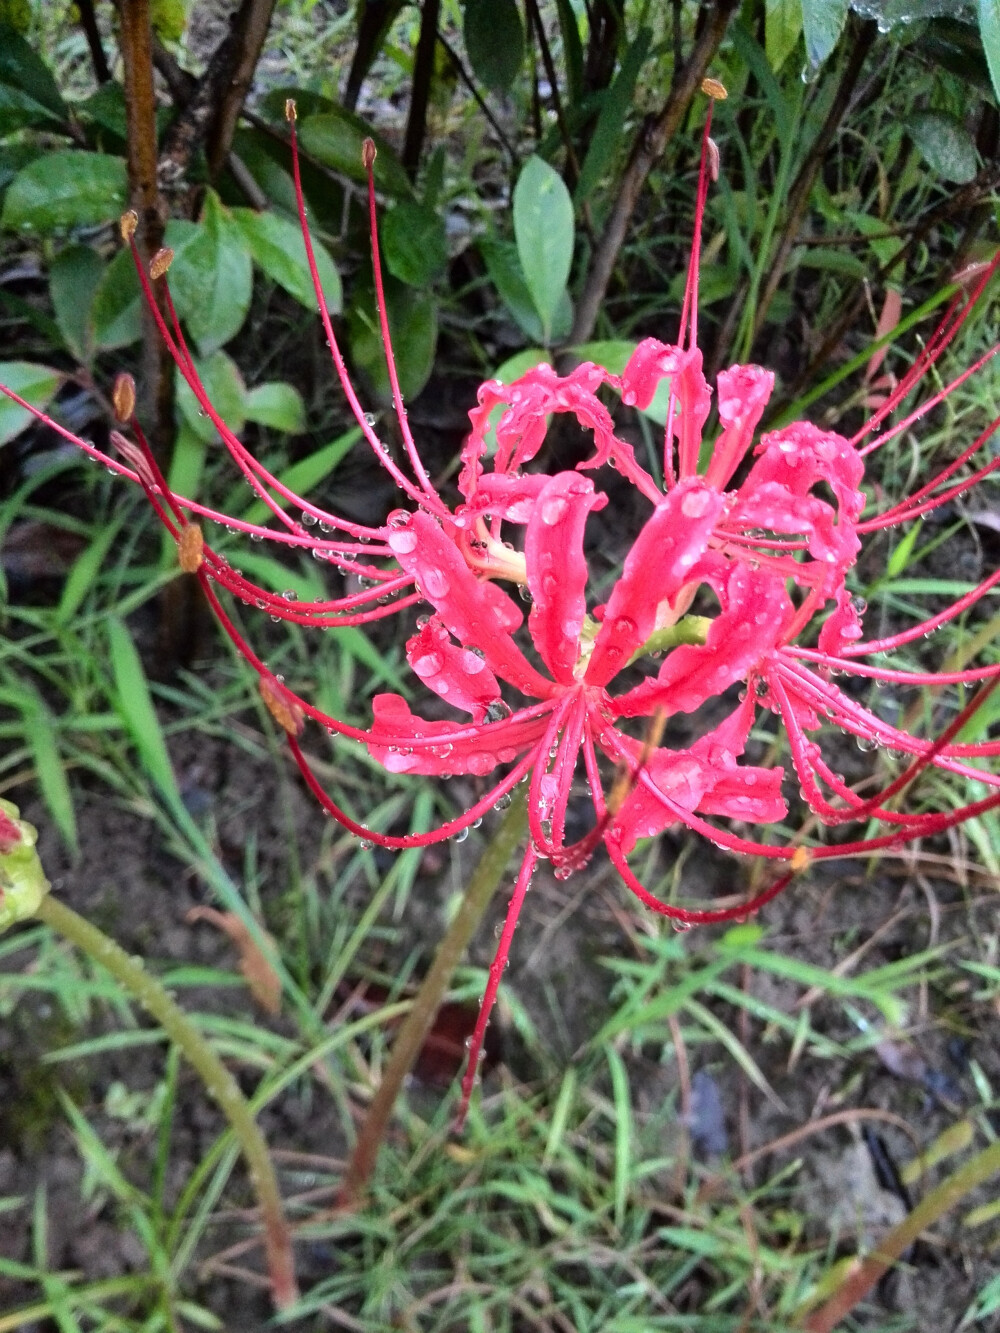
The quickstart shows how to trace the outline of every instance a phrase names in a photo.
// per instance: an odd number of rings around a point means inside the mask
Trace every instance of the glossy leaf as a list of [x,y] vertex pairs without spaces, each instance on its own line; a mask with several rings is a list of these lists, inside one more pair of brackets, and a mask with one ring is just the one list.
[[915,115],[910,122],[909,128],[912,139],[927,163],[944,180],[957,184],[965,184],[975,177],[978,165],[975,142],[965,125],[957,117],[938,111],[927,111]]
[[381,228],[382,251],[386,266],[395,278],[412,286],[421,287],[431,284],[445,268],[448,258],[444,220],[434,209],[411,200],[400,200],[386,215]]
[[170,287],[179,315],[203,355],[217,350],[235,336],[244,323],[252,294],[252,264],[244,245],[242,233],[223,208],[215,192],[208,190],[200,223],[184,228],[182,244],[178,243],[169,274]]
[[90,313],[95,344],[99,350],[111,350],[127,346],[137,341],[142,334],[141,290],[130,252],[122,248],[105,268],[96,286]]
[[979,0],[978,8],[980,33],[994,92],[1000,100],[1000,0]]
[[[195,358],[195,364],[210,400],[218,414],[234,433],[240,434],[246,421],[246,388],[240,373],[232,359],[222,351],[217,351],[205,358]],[[184,421],[200,439],[210,442],[217,438],[216,427],[208,416],[204,415],[192,391],[179,375],[177,385],[177,404]]]
[[814,69],[819,67],[832,52],[843,30],[848,10],[848,0],[802,0],[802,23],[808,62]]
[[[434,298],[388,278],[386,282],[386,301],[399,381],[404,398],[414,398],[425,385],[431,373],[437,339],[437,307]],[[367,372],[378,395],[386,401],[389,397],[389,386],[380,329],[371,317],[372,303],[369,291],[361,290],[348,314],[353,359]]]
[[24,38],[10,26],[0,25],[0,135],[7,135],[17,130],[31,126],[53,127],[67,119],[67,111],[54,78],[48,67]]
[[779,72],[796,47],[803,28],[802,0],[765,0],[765,52],[771,68],[775,73]]
[[[23,361],[0,362],[0,381],[38,409],[44,410],[52,398],[62,379],[61,374],[53,368]],[[35,420],[33,416],[4,395],[0,395],[0,446],[12,439]]]
[[562,179],[556,171],[539,157],[532,156],[522,170],[513,194],[513,216],[515,236],[521,268],[534,305],[542,323],[544,342],[550,342],[556,312],[564,296],[573,256],[574,229],[572,200]]
[[34,230],[46,234],[73,227],[98,225],[116,219],[126,206],[127,194],[126,164],[122,158],[79,150],[63,150],[44,154],[22,169],[8,187],[0,220],[0,225],[9,230]]
[[463,30],[466,50],[474,75],[491,91],[503,93],[509,90],[517,76],[524,58],[524,30],[515,0],[465,0]]
[[306,427],[305,407],[301,396],[292,385],[284,382],[269,382],[257,386],[245,394],[244,409],[247,419],[290,435],[301,433]]
[[93,355],[95,338],[92,308],[96,292],[105,268],[102,258],[91,246],[75,244],[66,247],[57,254],[50,267],[50,295],[57,325],[68,349],[78,361],[88,365]]
[[[244,208],[232,209],[232,218],[258,267],[270,278],[308,309],[316,310],[317,301],[301,232],[297,224],[274,212],[258,212]],[[339,275],[326,249],[313,237],[313,249],[326,303],[331,313],[338,313],[342,305],[342,289]]]
[[326,112],[306,117],[299,122],[299,139],[304,149],[325,165],[359,182],[367,179],[362,160],[362,145],[365,138],[373,138],[377,148],[374,172],[377,187],[391,195],[408,196],[413,194],[410,180],[394,149],[361,118],[341,108],[334,108]]

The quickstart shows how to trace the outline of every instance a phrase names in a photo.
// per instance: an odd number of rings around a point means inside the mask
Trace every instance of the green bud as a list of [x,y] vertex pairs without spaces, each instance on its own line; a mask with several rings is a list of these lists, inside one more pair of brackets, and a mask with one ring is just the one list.
[[10,802],[0,799],[0,933],[18,922],[32,918],[50,888],[35,847],[38,832],[32,825],[19,819],[19,809]]

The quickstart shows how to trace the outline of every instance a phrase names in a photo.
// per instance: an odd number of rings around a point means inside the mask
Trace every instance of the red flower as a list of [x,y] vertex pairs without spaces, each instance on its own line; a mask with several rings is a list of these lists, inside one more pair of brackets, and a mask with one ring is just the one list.
[[[956,739],[1000,678],[997,664],[938,674],[881,665],[881,657],[968,610],[1000,580],[996,572],[942,613],[887,638],[865,641],[862,603],[845,584],[866,533],[916,517],[964,492],[1000,464],[995,458],[970,473],[963,468],[1000,424],[999,417],[956,459],[906,501],[864,520],[863,459],[947,395],[971,370],[891,428],[882,425],[948,345],[997,268],[995,259],[970,292],[957,294],[936,334],[900,384],[853,440],[802,421],[753,439],[773,386],[772,374],[756,366],[733,366],[717,378],[718,435],[706,448],[704,432],[712,400],[696,338],[699,235],[694,242],[678,346],[641,342],[620,377],[588,363],[563,376],[543,364],[509,385],[482,384],[462,457],[455,508],[432,485],[410,432],[395,373],[380,277],[371,152],[367,153],[376,291],[393,394],[408,467],[397,464],[366,417],[350,383],[313,267],[317,298],[336,369],[360,429],[405,502],[376,528],[319,509],[285,489],[227,428],[206,396],[175,316],[160,328],[182,375],[213,422],[241,473],[274,514],[274,528],[240,521],[170,493],[133,421],[138,446],[113,435],[129,469],[55,426],[56,430],[143,486],[228,633],[260,675],[262,692],[307,782],[325,809],[359,837],[392,849],[422,845],[462,832],[528,780],[530,834],[485,994],[463,1088],[463,1112],[521,905],[538,858],[548,858],[561,879],[583,866],[602,843],[629,888],[651,909],[687,925],[742,918],[772,898],[811,860],[854,855],[936,833],[1000,804],[1000,777],[974,764],[1000,752],[1000,742]],[[306,625],[357,625],[419,607],[406,655],[415,677],[459,715],[453,720],[417,716],[399,694],[376,695],[370,729],[353,728],[292,694],[254,654],[218,600],[218,586],[274,616]],[[432,833],[390,836],[359,825],[322,789],[298,740],[307,719],[361,742],[389,772],[494,777],[493,784],[468,810]],[[637,880],[626,859],[638,841],[680,823],[724,847],[782,862],[783,874],[751,901],[702,911],[661,903]],[[312,555],[365,581],[364,590],[314,603],[291,602],[252,584],[201,538],[192,516],[214,520]],[[743,761],[751,729],[769,713],[783,724],[800,793],[825,825],[877,819],[885,832],[811,846],[736,832],[717,819],[767,827],[785,819],[784,770]],[[936,739],[919,738],[885,721],[834,681],[847,674],[902,685],[980,684],[980,690]],[[649,511],[604,605],[596,605],[584,546],[588,517],[609,503],[599,484],[602,469],[615,469],[641,493]],[[608,386],[627,404],[645,408],[663,379],[671,383],[661,485],[619,436],[599,392]],[[829,728],[904,754],[910,764],[880,791],[861,798],[835,770],[817,738]],[[892,801],[930,765],[978,781],[988,789],[983,799],[938,813],[901,813]],[[570,413],[593,438],[593,454],[571,471],[532,471],[553,414]],[[685,749],[663,742],[668,721],[740,688],[723,720]],[[581,775],[589,785],[593,825],[574,840],[568,834],[568,802]],[[707,190],[710,143],[706,126],[698,195],[699,227]],[[299,183],[292,111],[293,160],[307,253],[313,262]],[[657,657],[661,665],[638,682],[630,667]],[[616,776],[606,792],[602,755]],[[644,718],[637,737],[626,724]],[[149,280],[139,271],[155,314]]]

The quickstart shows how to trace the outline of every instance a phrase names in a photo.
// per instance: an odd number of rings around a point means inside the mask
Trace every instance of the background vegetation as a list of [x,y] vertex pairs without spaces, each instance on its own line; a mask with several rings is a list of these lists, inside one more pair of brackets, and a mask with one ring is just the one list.
[[[850,1265],[954,1166],[997,1137],[1000,988],[996,822],[805,883],[752,927],[678,935],[628,902],[604,865],[533,891],[505,986],[503,1021],[465,1138],[449,1138],[452,1083],[492,949],[484,931],[397,1118],[366,1207],[333,1210],[344,1161],[404,1007],[491,827],[442,851],[383,857],[324,821],[292,778],[246,669],[224,650],[143,503],[6,402],[1,403],[0,791],[35,821],[53,888],[158,973],[250,1095],[276,1162],[294,1228],[302,1300],[280,1319],[311,1329],[777,1330],[804,1326]],[[479,380],[585,354],[616,366],[643,335],[673,338],[691,235],[703,73],[727,85],[713,125],[723,167],[706,216],[702,339],[711,368],[755,358],[779,373],[774,420],[803,414],[846,431],[934,326],[928,314],[953,276],[995,248],[997,7],[781,0],[665,5],[619,0],[153,2],[151,48],[144,48],[143,4],[4,2],[0,7],[0,377],[76,431],[107,441],[111,379],[123,367],[140,378],[144,419],[175,485],[250,511],[148,329],[115,221],[127,203],[141,211],[146,244],[174,247],[173,292],[214,402],[274,471],[365,520],[382,514],[386,492],[355,444],[315,317],[294,215],[283,104],[297,98],[310,219],[322,248],[324,288],[373,411],[386,407],[362,197],[360,140],[375,137],[390,310],[410,418],[435,476],[452,471]],[[37,926],[0,939],[0,1329],[255,1328],[271,1318],[250,1189],[223,1121],[170,1047],[102,970]],[[853,1313],[854,1328],[995,1328],[1000,1208],[967,1197]],[[958,596],[997,563],[996,491],[983,488],[974,503],[872,546],[856,589],[889,627],[920,599]],[[342,630],[308,641],[293,626],[254,626],[269,663],[341,716],[363,721],[374,689],[407,690],[401,638]],[[339,802],[375,827],[419,828],[470,797],[471,787],[396,779],[331,743],[326,776]],[[869,484],[890,498],[911,490],[930,457],[951,457],[999,412],[996,374],[982,374],[882,456]],[[704,894],[732,880],[732,864],[667,835],[646,847],[645,881]],[[232,539],[229,557],[268,586],[316,595],[319,568],[283,564]],[[961,661],[996,636],[991,604],[926,644],[927,662]],[[967,365],[996,337],[995,296],[964,329],[953,359]],[[626,428],[655,450],[655,421],[634,414]],[[893,759],[851,755],[853,781]],[[933,708],[884,690],[880,709]],[[927,800],[970,799],[942,781]]]

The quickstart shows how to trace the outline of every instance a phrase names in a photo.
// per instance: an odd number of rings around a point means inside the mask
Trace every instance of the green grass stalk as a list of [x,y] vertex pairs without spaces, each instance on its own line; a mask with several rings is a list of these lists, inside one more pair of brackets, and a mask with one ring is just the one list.
[[949,1176],[933,1190],[894,1228],[883,1239],[877,1250],[849,1270],[843,1282],[821,1309],[809,1316],[801,1326],[806,1333],[830,1333],[854,1308],[924,1230],[953,1208],[970,1191],[1000,1172],[1000,1141],[984,1149]]
[[259,1202],[264,1228],[266,1257],[274,1303],[281,1310],[293,1304],[298,1297],[290,1232],[284,1216],[280,1193],[267,1146],[246,1101],[233,1078],[197,1028],[172,999],[160,982],[107,935],[50,894],[44,897],[35,912],[38,919],[53,929],[107,970],[159,1024],[193,1066],[228,1121],[246,1159],[252,1183]]
[[511,857],[527,833],[526,788],[516,788],[510,806],[494,838],[487,845],[455,915],[439,945],[432,964],[399,1031],[388,1062],[361,1128],[344,1177],[340,1206],[354,1207],[366,1191],[399,1093],[422,1048],[455,971],[505,874]]

